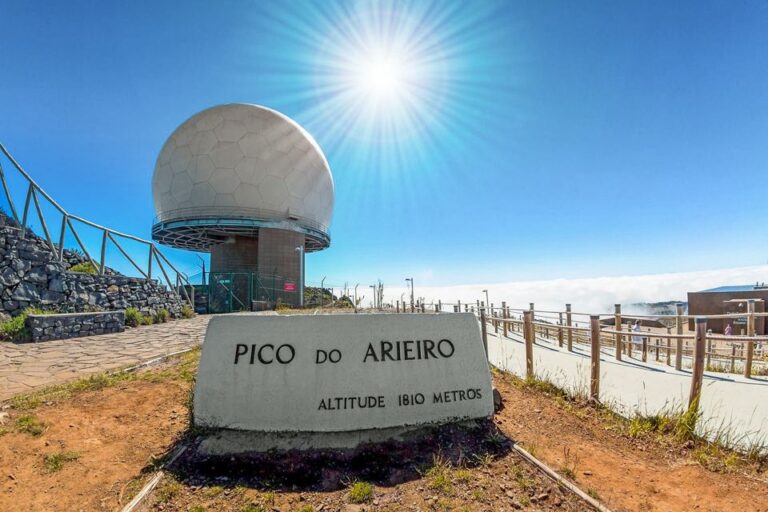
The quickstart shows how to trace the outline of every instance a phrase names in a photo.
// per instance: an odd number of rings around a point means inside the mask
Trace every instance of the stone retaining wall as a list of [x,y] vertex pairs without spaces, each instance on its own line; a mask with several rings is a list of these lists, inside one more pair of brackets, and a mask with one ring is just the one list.
[[26,325],[31,335],[31,341],[36,342],[96,335],[124,331],[125,320],[124,311],[113,311],[109,312],[99,312],[64,314],[38,315],[29,315],[26,320]]
[[0,213],[0,321],[9,316],[16,316],[31,306],[68,313],[108,310],[121,310],[132,306],[147,315],[154,315],[161,309],[167,309],[173,318],[179,318],[184,302],[165,286],[153,280],[122,276],[108,269],[105,276],[67,271],[70,266],[87,261],[85,257],[74,251],[65,250],[63,261],[59,262],[56,253],[52,252],[46,241],[28,230],[25,238],[21,239],[21,230],[15,221]]

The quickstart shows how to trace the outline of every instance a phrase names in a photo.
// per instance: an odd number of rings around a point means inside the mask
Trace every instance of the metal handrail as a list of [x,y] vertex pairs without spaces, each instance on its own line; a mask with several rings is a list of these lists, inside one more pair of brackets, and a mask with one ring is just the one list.
[[[0,150],[25,180],[27,185],[23,214],[20,219],[14,202],[12,192],[6,181],[1,161],[0,164],[0,184],[8,201],[13,219],[21,225],[21,238],[26,237],[27,223],[31,202],[39,218],[45,239],[53,253],[57,255],[59,261],[63,261],[64,244],[67,227],[73,235],[78,245],[88,260],[97,270],[99,275],[104,275],[107,268],[106,261],[106,252],[108,240],[112,242],[126,259],[147,279],[152,279],[152,267],[154,258],[169,288],[180,298],[179,287],[183,291],[184,297],[189,303],[193,303],[186,286],[191,286],[187,276],[176,268],[152,241],[111,229],[68,212],[43,189],[22,167],[1,142]],[[79,222],[101,231],[102,238],[99,263],[92,257],[76,230],[73,221]],[[62,216],[57,248],[45,219],[38,195],[47,200]],[[145,244],[149,250],[149,254],[146,272],[117,241],[121,238]],[[163,261],[175,274],[175,284],[171,279],[163,265]]]

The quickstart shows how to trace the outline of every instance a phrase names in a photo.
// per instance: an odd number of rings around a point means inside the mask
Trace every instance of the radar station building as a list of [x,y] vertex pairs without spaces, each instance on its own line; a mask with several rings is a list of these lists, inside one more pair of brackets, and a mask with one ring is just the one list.
[[334,200],[334,187],[330,168],[322,151],[311,135],[292,119],[272,109],[251,104],[226,104],[207,109],[186,120],[167,139],[157,159],[152,184],[156,220],[152,229],[152,238],[163,245],[211,254],[207,288],[210,309],[215,312],[253,309],[254,305],[303,304],[304,270],[304,254],[328,248],[330,244],[329,230]]

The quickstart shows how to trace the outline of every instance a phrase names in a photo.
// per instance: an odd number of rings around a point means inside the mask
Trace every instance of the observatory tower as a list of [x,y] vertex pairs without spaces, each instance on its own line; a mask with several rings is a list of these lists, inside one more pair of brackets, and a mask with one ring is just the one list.
[[303,301],[304,253],[322,250],[330,245],[329,227],[334,201],[333,182],[329,166],[321,149],[309,133],[287,116],[265,107],[247,104],[228,104],[210,108],[193,116],[179,126],[166,141],[157,159],[152,182],[156,221],[152,228],[153,239],[164,245],[211,253],[210,286],[215,286],[217,280],[238,291],[239,310],[250,308],[250,300],[267,300],[299,305]]

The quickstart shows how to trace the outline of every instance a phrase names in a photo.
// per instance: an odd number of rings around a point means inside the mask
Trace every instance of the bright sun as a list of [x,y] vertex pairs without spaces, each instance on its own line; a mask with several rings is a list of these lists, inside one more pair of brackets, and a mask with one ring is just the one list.
[[403,70],[401,64],[395,59],[382,57],[372,59],[368,62],[364,63],[360,68],[359,84],[367,93],[380,98],[399,95],[403,86],[402,81],[402,76]]

